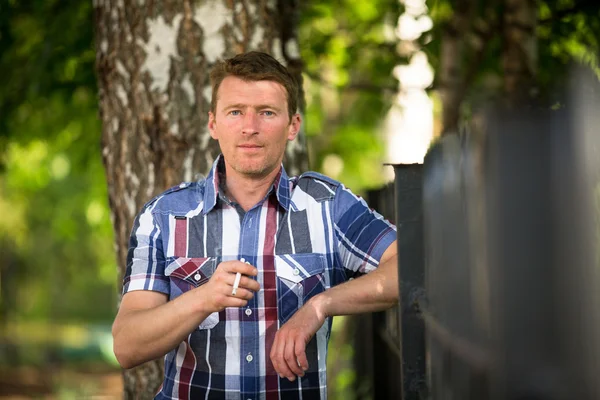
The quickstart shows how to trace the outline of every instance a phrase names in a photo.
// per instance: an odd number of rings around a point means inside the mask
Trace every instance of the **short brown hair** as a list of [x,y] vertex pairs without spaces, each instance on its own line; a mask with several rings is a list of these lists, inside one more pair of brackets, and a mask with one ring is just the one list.
[[256,81],[265,80],[277,82],[285,88],[287,93],[288,107],[288,112],[290,120],[297,110],[299,87],[297,81],[284,66],[271,56],[265,53],[253,51],[236,55],[232,58],[217,62],[211,70],[210,75],[212,86],[211,112],[215,113],[217,100],[217,92],[222,81],[228,76],[234,76],[247,81]]

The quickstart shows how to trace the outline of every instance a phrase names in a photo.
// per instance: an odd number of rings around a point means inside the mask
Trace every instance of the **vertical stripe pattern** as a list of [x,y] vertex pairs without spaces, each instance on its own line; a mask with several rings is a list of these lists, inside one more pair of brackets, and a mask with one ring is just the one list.
[[187,257],[188,239],[188,223],[187,218],[183,217],[175,217],[175,243],[174,248],[176,257]]
[[278,204],[271,196],[268,206],[266,222],[263,264],[264,320],[265,326],[265,388],[266,400],[278,400],[278,376],[271,360],[270,355],[277,330],[279,326],[278,322],[277,303],[277,292],[275,263],[274,259],[275,241],[278,220],[277,215]]
[[330,317],[305,347],[309,366],[304,376],[293,382],[280,378],[274,368],[270,355],[276,333],[310,298],[352,277],[367,273],[377,268],[381,255],[395,239],[395,228],[378,214],[369,209],[365,202],[339,183],[317,173],[308,173],[296,178],[289,178],[282,167],[271,191],[261,202],[245,212],[219,192],[219,170],[223,168],[223,159],[219,156],[206,180],[178,185],[150,201],[137,216],[130,239],[124,293],[136,290],[151,290],[164,293],[172,299],[207,282],[221,262],[244,259],[259,269],[257,279],[261,287],[246,307],[225,309],[208,317],[180,345],[165,356],[165,380],[156,399],[241,399],[264,400],[289,399],[326,399],[326,355],[331,323]]

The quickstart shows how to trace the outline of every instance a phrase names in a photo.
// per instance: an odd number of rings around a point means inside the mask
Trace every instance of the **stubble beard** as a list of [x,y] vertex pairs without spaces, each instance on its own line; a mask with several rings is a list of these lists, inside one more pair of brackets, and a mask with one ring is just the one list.
[[238,173],[245,176],[256,179],[257,178],[262,178],[268,175],[276,166],[269,162],[269,160],[263,160],[255,162],[246,160],[242,160],[236,163],[238,165],[232,165],[233,169]]
[[[283,153],[278,157],[272,158],[273,153],[264,153],[257,157],[246,157],[240,154],[234,155],[237,156],[230,165],[235,172],[243,176],[254,179],[259,179],[267,176],[280,166],[283,158]],[[279,149],[273,148],[269,148],[267,152],[277,151]],[[282,150],[285,151],[285,146]]]

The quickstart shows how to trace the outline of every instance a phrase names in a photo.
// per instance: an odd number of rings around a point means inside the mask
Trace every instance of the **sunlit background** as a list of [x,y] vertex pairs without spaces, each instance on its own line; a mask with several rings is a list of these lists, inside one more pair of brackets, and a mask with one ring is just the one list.
[[[112,352],[111,325],[118,302],[117,271],[105,177],[100,152],[100,122],[98,116],[92,1],[77,2],[68,6],[56,0],[23,2],[8,0],[0,5],[0,254],[0,398],[119,398],[122,388],[119,369]],[[457,14],[448,0],[427,3],[423,0],[307,1],[302,4],[298,32],[301,56],[305,66],[306,130],[311,168],[329,175],[362,194],[391,182],[394,172],[385,163],[421,163],[430,143],[440,131],[442,108],[436,83],[442,62],[440,50],[445,28]],[[535,33],[539,52],[539,79],[544,89],[561,79],[562,67],[573,58],[599,73],[597,55],[600,14],[576,11],[555,17],[554,8],[572,9],[574,1],[541,1],[538,8],[540,23]],[[459,109],[461,118],[469,118],[473,105],[501,86],[500,40],[483,41],[474,34],[493,22],[480,14],[470,23],[458,65],[463,69],[477,62],[477,50],[484,53],[473,77],[464,75],[466,89]],[[353,352],[347,319],[339,318],[334,324],[329,363],[330,391],[333,399],[351,399],[356,378],[352,365]]]

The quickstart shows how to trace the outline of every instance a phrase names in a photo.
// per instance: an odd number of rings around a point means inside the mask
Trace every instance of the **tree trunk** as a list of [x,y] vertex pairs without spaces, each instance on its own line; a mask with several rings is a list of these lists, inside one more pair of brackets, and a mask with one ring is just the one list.
[[505,0],[505,8],[503,24],[504,47],[503,52],[504,90],[509,102],[514,104],[521,100],[525,100],[533,94],[535,73],[537,66],[537,46],[536,42],[537,6],[535,0]]
[[458,129],[460,113],[460,107],[462,103],[465,83],[461,71],[461,67],[463,62],[464,40],[470,29],[469,18],[472,8],[472,0],[456,0],[453,16],[443,29],[440,59],[439,79],[440,83],[440,97],[442,104],[442,135],[450,133],[457,133]]
[[500,23],[498,13],[499,0],[485,0],[485,7],[481,8],[476,0],[457,0],[453,2],[454,10],[452,17],[445,25],[442,34],[439,74],[440,97],[442,102],[442,127],[441,134],[458,133],[460,124],[461,108],[468,96],[484,63],[486,55],[494,37],[499,34]]
[[[194,1],[152,0],[146,1],[94,0],[100,115],[102,122],[102,151],[106,172],[119,271],[119,288],[125,268],[128,237],[136,214],[146,201],[167,188],[183,181],[196,180],[198,174],[207,174],[214,158],[219,152],[217,143],[211,139],[206,125],[211,96],[209,71],[215,60],[230,57],[238,53],[253,50],[265,51],[287,64],[301,82],[301,66],[295,32],[297,9],[296,1],[240,0],[200,0]],[[161,359],[124,372],[125,399],[152,399],[163,379],[163,364]],[[302,139],[287,150],[286,167],[292,175],[307,167],[305,143]]]

